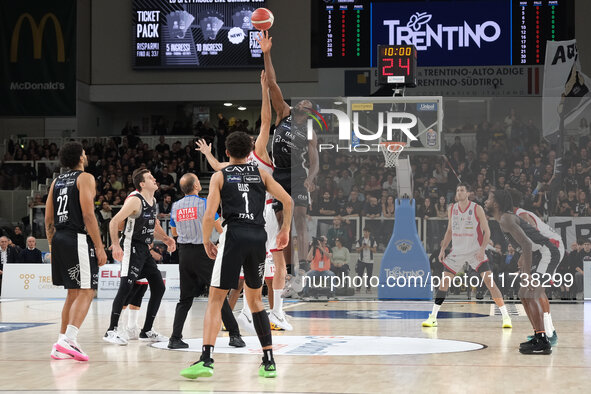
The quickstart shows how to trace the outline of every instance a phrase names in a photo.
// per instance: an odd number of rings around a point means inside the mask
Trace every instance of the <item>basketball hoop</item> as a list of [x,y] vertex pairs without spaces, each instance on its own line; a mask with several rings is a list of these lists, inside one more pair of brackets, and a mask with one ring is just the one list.
[[398,160],[399,156],[406,146],[406,142],[392,142],[388,141],[386,142],[380,142],[380,145],[382,145],[382,150],[385,160],[385,167],[387,168],[398,167]]

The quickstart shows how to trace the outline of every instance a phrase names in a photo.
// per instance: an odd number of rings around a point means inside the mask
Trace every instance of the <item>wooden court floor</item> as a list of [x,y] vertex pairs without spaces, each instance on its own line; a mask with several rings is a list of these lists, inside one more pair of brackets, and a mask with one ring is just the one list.
[[[108,324],[111,300],[95,300],[79,335],[79,342],[90,358],[90,362],[54,361],[48,356],[58,332],[62,300],[1,300],[0,305],[0,391],[69,392],[234,392],[336,393],[405,392],[453,393],[546,392],[560,393],[591,392],[591,303],[552,303],[552,314],[560,341],[549,356],[529,356],[518,354],[517,347],[531,331],[528,320],[513,305],[513,329],[500,329],[501,320],[488,303],[450,302],[443,305],[442,312],[455,312],[447,318],[440,318],[438,329],[420,328],[421,318],[417,318],[431,309],[431,302],[340,301],[307,303],[295,302],[285,304],[295,330],[291,332],[274,332],[274,344],[281,344],[286,336],[334,338],[347,337],[402,337],[402,341],[416,338],[466,341],[485,345],[484,349],[464,352],[392,355],[363,355],[370,348],[391,351],[376,338],[360,339],[352,349],[354,355],[276,355],[279,377],[266,380],[257,376],[260,355],[214,353],[215,373],[213,377],[190,381],[179,376],[179,371],[199,357],[199,353],[161,350],[133,340],[126,348],[108,344],[101,339]],[[184,338],[201,338],[205,301],[194,302],[184,329]],[[164,300],[154,327],[167,337],[172,330],[175,302]],[[218,348],[227,345],[227,332],[218,337]],[[16,323],[44,324],[20,329]]]

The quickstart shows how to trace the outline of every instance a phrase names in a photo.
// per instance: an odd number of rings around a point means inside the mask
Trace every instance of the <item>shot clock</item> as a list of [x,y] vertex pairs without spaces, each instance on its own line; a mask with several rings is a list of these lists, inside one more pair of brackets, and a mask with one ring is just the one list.
[[403,85],[407,87],[412,87],[416,86],[417,51],[414,45],[397,45],[393,46],[387,45],[378,45],[378,55],[377,60],[378,84],[383,85]]

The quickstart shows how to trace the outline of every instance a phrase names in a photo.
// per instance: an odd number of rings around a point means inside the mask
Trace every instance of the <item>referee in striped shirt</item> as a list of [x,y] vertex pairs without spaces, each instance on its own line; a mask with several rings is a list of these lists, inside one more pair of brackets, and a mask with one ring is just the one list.
[[[176,307],[172,334],[167,348],[174,349],[188,348],[188,344],[182,341],[182,331],[188,312],[192,305],[194,297],[199,296],[203,291],[205,286],[210,284],[214,262],[207,255],[203,246],[202,231],[202,221],[206,208],[206,199],[198,196],[201,186],[198,177],[190,172],[180,178],[180,187],[185,195],[182,199],[172,204],[170,222],[173,236],[177,237],[179,260],[180,288],[180,299]],[[245,343],[241,338],[239,326],[226,299],[222,308],[222,320],[230,335],[229,346],[244,347]],[[217,231],[221,234],[222,230],[217,214],[215,225]]]

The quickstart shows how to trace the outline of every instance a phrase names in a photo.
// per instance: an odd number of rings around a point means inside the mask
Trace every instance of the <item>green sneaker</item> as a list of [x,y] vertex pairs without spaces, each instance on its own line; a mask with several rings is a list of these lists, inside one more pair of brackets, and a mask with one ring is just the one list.
[[431,314],[430,313],[428,319],[422,322],[422,327],[437,327],[437,319]]
[[274,361],[272,361],[267,363],[263,362],[260,367],[259,370],[259,376],[266,378],[273,378],[277,377],[277,375],[276,366]]
[[180,373],[180,375],[186,378],[191,379],[195,379],[199,377],[212,377],[214,372],[213,367],[214,364],[212,360],[206,362],[202,361],[199,361],[184,369]]
[[[553,335],[552,337],[548,337],[549,341],[552,347],[557,345],[558,338],[555,330],[553,331]],[[534,335],[531,335],[527,337],[528,341],[532,339],[533,339]]]

